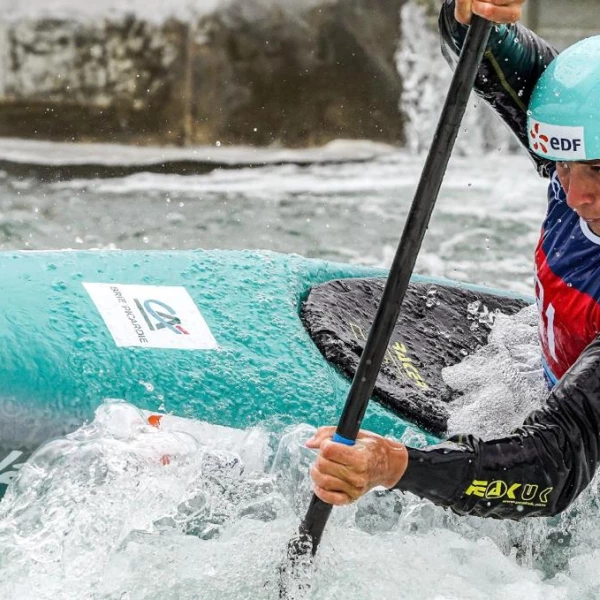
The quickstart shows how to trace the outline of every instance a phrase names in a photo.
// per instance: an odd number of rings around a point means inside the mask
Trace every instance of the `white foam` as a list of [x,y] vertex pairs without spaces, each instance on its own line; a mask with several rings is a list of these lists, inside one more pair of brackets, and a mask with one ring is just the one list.
[[314,163],[341,161],[366,160],[392,152],[393,148],[386,144],[362,140],[335,140],[321,147],[305,149],[267,148],[239,146],[200,146],[183,148],[169,147],[138,146],[106,143],[91,143],[87,144],[11,138],[0,138],[0,159],[12,162],[46,166],[83,165],[124,166],[140,166],[181,161],[199,162],[240,166],[251,164]]
[[[449,433],[472,433],[487,438],[508,434],[521,424],[527,415],[542,404],[548,393],[542,370],[537,327],[537,306],[531,305],[510,318],[500,313],[495,315],[495,322],[487,344],[459,364],[443,369],[443,380],[453,389],[464,395],[454,403],[449,422]],[[479,327],[478,320],[471,318],[472,327]]]
[[[73,434],[46,446],[24,467],[0,507],[0,596],[22,600],[70,600],[77,598],[136,600],[158,597],[164,600],[200,597],[207,600],[276,599],[279,595],[279,575],[288,539],[295,533],[311,496],[308,469],[314,455],[303,446],[312,429],[304,426],[286,431],[280,439],[256,430],[237,431],[165,416],[159,429],[148,425],[146,414],[122,402],[110,401],[99,408],[94,421]],[[366,600],[400,596],[413,599],[503,599],[513,596],[561,600],[589,595],[600,583],[596,561],[594,520],[590,522],[591,490],[579,503],[570,519],[519,523],[458,517],[411,496],[375,490],[353,506],[334,510],[320,548],[315,568],[309,570],[313,595]]]

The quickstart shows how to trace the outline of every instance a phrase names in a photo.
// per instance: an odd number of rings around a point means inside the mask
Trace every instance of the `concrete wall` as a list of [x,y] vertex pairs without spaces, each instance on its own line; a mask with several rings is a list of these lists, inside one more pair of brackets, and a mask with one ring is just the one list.
[[[545,38],[559,49],[563,49],[567,46],[584,37],[600,34],[600,0],[526,0],[523,11],[524,15],[523,22]],[[411,0],[426,8],[433,25],[439,11],[441,0]]]
[[177,136],[185,99],[179,88],[183,73],[187,31],[184,25],[173,21],[157,26],[131,19],[112,22],[102,20],[86,23],[70,20],[46,19],[40,21],[24,20],[4,26],[3,45],[0,92],[0,134],[7,136],[29,136],[63,140],[82,139],[107,139],[124,140],[130,137],[158,134],[160,138],[170,130]]
[[186,22],[172,19],[159,23],[135,16],[87,19],[47,18],[36,20],[27,17],[0,27],[0,135],[51,139],[147,143],[198,144],[223,143],[298,146],[321,144],[336,138],[363,138],[391,142],[403,141],[403,122],[398,106],[402,85],[393,59],[400,29],[400,9],[406,0],[329,0],[303,3],[304,11],[286,11],[276,2],[241,0],[225,3],[218,11]]
[[527,0],[526,7],[526,22],[537,32],[560,49],[563,49],[581,38],[600,34],[600,0]]
[[[404,138],[403,118],[398,108],[402,85],[394,57],[400,34],[400,10],[407,0],[207,0],[203,9],[214,11],[184,18],[118,14],[70,17],[65,9],[57,16],[34,17],[43,0],[23,0],[23,15],[14,20],[0,19],[0,136],[31,137],[70,141],[75,140],[175,144],[182,145],[223,143],[298,146],[321,144],[336,138],[365,138],[400,144]],[[579,38],[600,31],[600,0],[528,0],[525,20],[560,49]],[[432,25],[441,0],[412,0],[428,7]],[[61,0],[61,7],[84,6],[77,0]]]

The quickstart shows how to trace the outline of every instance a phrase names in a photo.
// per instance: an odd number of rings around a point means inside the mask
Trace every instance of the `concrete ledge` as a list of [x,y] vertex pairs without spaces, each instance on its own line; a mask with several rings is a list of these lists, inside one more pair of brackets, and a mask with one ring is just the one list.
[[217,169],[231,169],[243,167],[261,167],[272,165],[292,164],[301,166],[355,162],[365,162],[396,151],[395,147],[380,143],[339,140],[322,147],[301,150],[271,149],[252,147],[192,147],[184,149],[159,147],[143,147],[127,145],[66,143],[0,138],[0,170],[17,177],[32,177],[46,181],[58,181],[77,178],[92,178],[121,177],[140,172],[187,175],[204,174]]

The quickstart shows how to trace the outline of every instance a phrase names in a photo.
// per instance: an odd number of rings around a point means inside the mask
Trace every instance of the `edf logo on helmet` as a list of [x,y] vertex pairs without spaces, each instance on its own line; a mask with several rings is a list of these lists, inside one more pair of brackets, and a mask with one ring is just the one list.
[[585,133],[583,127],[572,127],[549,125],[532,119],[529,131],[530,143],[531,148],[540,155],[544,155],[553,160],[587,160],[584,138]]

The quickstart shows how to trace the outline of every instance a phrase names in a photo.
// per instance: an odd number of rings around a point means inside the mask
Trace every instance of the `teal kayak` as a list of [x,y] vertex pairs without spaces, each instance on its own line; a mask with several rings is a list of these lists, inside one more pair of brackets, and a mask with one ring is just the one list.
[[[316,425],[336,423],[349,390],[350,377],[327,360],[312,339],[300,318],[301,307],[313,287],[337,280],[385,276],[382,270],[268,252],[200,251],[110,251],[10,252],[0,254],[2,277],[0,283],[0,415],[0,497],[10,478],[2,474],[18,455],[22,460],[48,439],[70,432],[93,418],[95,409],[108,398],[121,399],[147,411],[158,412],[235,428],[258,425],[274,432],[297,423]],[[435,436],[377,403],[372,403],[362,426],[398,438],[411,431],[425,443],[437,440]]]

